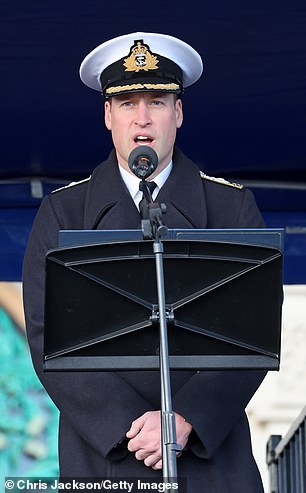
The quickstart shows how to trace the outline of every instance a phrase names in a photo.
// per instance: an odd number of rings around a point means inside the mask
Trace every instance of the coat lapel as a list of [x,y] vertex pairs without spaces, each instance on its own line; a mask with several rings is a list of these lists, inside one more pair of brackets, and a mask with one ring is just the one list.
[[173,169],[168,179],[158,194],[157,201],[166,203],[167,207],[167,213],[165,214],[164,221],[167,226],[171,228],[205,228],[207,224],[207,210],[204,189],[198,167],[179,150],[176,147],[173,157]]
[[98,166],[95,170],[91,178],[87,194],[85,209],[85,216],[84,225],[85,229],[135,229],[140,228],[140,218],[139,213],[121,177],[118,167],[115,153],[113,150],[107,161]]

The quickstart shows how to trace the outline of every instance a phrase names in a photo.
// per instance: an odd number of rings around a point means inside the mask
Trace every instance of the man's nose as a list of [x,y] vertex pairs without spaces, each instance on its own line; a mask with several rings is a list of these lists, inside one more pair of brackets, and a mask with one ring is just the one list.
[[141,102],[137,105],[137,109],[135,117],[135,123],[143,127],[148,126],[151,122],[151,116],[150,109],[146,103],[147,102]]

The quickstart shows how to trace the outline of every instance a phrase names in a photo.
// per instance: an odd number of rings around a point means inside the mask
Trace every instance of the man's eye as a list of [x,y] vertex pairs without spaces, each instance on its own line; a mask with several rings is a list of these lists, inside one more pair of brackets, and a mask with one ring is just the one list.
[[121,105],[124,107],[131,107],[133,104],[133,102],[129,101],[123,101]]
[[159,106],[163,104],[164,103],[160,100],[152,100],[150,104],[154,106]]

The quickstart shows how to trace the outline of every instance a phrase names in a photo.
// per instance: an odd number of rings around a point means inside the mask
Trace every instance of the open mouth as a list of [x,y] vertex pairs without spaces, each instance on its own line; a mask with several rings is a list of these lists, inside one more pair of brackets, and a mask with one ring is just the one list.
[[153,141],[153,139],[147,136],[146,136],[138,135],[140,136],[135,137],[134,141],[136,144],[147,145],[152,143]]

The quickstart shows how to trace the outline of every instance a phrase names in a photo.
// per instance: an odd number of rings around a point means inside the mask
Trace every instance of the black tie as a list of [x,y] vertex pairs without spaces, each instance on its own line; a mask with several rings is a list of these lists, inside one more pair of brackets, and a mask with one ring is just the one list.
[[[139,208],[140,214],[142,219],[148,219],[149,215],[148,212],[148,202],[143,192],[143,196],[139,204]],[[152,196],[152,194],[157,185],[156,184],[156,183],[152,181],[148,181],[149,182],[146,182],[148,188]]]

